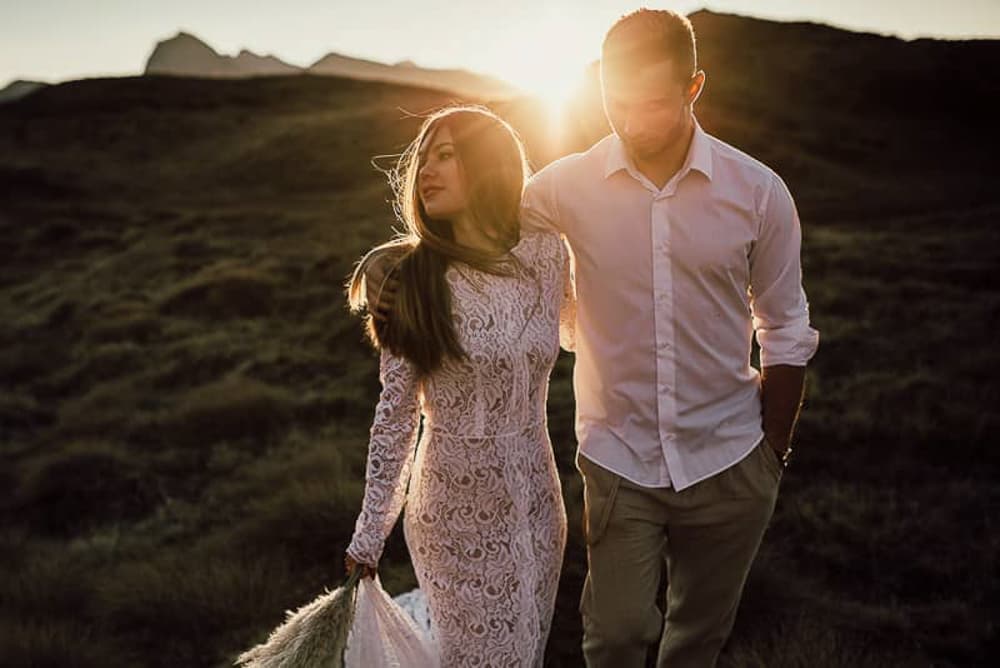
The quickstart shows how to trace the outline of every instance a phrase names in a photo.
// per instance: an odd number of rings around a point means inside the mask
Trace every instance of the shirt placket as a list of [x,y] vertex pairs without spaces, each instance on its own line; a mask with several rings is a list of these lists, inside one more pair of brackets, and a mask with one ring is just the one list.
[[676,350],[674,324],[674,300],[670,216],[672,192],[661,192],[652,199],[650,220],[652,245],[652,260],[656,351],[656,394],[658,414],[658,430],[663,457],[661,461],[661,476],[668,484],[672,484],[668,463],[674,456],[676,434],[672,428],[676,423]]

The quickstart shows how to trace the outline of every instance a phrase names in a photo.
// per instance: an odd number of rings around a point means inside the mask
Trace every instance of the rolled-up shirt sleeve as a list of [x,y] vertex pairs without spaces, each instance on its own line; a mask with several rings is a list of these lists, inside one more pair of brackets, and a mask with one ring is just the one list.
[[819,332],[810,325],[808,301],[803,287],[800,255],[801,245],[801,227],[794,200],[781,178],[774,174],[762,202],[759,233],[750,253],[750,303],[753,325],[760,348],[760,367],[779,365],[805,366],[818,349]]

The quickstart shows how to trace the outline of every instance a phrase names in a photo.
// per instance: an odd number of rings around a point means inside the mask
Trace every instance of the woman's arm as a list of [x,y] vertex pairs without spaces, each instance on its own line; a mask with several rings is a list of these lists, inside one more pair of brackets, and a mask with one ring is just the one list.
[[366,473],[366,483],[363,503],[347,553],[354,561],[374,568],[380,559],[386,538],[394,525],[402,509],[417,441],[420,420],[419,387],[415,370],[408,360],[382,348],[380,356],[380,377],[382,389],[371,428]]
[[575,351],[576,298],[574,277],[573,276],[571,255],[564,238],[560,237],[559,248],[562,277],[562,298],[560,304],[560,314],[559,321],[560,343],[561,347],[568,351]]

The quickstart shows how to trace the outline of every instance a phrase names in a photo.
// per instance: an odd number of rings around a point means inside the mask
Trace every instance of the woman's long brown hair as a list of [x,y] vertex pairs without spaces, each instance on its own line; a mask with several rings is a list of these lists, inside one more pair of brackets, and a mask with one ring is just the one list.
[[523,144],[511,126],[486,108],[477,106],[459,106],[443,109],[426,118],[416,138],[407,147],[389,177],[396,196],[394,210],[406,229],[397,237],[373,249],[360,260],[347,284],[349,306],[355,313],[366,306],[365,283],[367,270],[373,259],[393,270],[399,284],[389,318],[383,322],[375,321],[370,314],[366,315],[366,332],[374,345],[410,359],[421,377],[437,369],[447,355],[460,360],[465,357],[452,320],[450,291],[444,273],[453,260],[490,273],[503,274],[510,272],[503,260],[506,253],[493,254],[458,244],[450,221],[430,218],[419,199],[418,173],[421,166],[419,148],[442,127],[449,128],[464,177],[467,199],[466,215],[474,221],[480,231],[499,248],[510,249],[520,241],[519,209],[525,181],[529,173]]

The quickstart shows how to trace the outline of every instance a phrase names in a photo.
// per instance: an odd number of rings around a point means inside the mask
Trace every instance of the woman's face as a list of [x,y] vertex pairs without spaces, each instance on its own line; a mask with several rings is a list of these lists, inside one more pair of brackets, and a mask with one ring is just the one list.
[[442,125],[428,134],[419,150],[419,166],[417,182],[418,195],[423,206],[429,217],[440,220],[452,220],[465,211],[467,204],[464,173],[453,142],[452,134],[447,126]]

